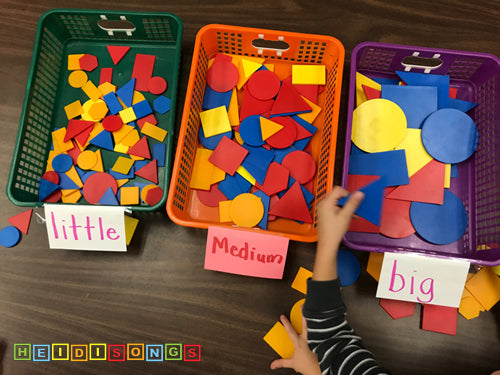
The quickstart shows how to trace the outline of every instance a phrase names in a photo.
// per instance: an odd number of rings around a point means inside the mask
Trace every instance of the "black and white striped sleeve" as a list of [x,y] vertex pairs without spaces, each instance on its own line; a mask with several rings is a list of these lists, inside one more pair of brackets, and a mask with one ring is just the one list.
[[338,279],[329,281],[314,281],[309,278],[307,286],[307,295],[303,310],[303,314],[307,322],[308,332],[308,343],[311,350],[317,354],[320,367],[323,375],[338,374],[366,375],[383,374],[389,374],[388,370],[380,367],[371,353],[364,346],[361,338],[357,336],[345,319],[346,309],[340,294],[340,283]]

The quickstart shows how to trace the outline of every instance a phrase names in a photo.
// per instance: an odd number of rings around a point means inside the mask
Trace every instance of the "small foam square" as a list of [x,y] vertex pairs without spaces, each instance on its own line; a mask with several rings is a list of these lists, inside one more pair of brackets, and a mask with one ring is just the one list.
[[457,321],[457,315],[458,308],[425,304],[423,305],[422,320],[422,329],[425,330],[441,333],[452,335],[456,335]]
[[69,120],[79,116],[83,113],[83,109],[80,101],[78,100],[77,100],[69,104],[64,107],[65,112],[68,119]]
[[140,190],[138,186],[131,186],[125,187],[125,186],[120,188],[120,205],[135,205],[139,204],[139,190]]
[[121,157],[118,157],[114,165],[113,164],[112,170],[122,174],[128,174],[130,170],[134,164],[134,160],[125,157],[119,156]]
[[69,54],[68,57],[68,70],[79,70],[81,69],[80,64],[80,58],[84,56],[84,54]]
[[127,124],[131,122],[136,120],[137,118],[134,111],[133,107],[129,107],[125,109],[124,109],[119,112],[120,117],[121,117],[124,124]]
[[137,119],[139,119],[153,113],[153,111],[148,101],[147,100],[143,100],[131,106],[133,109]]
[[209,137],[230,131],[231,131],[231,126],[229,120],[228,114],[225,106],[221,106],[219,107],[201,112],[200,115],[201,122],[205,136]]
[[283,358],[289,358],[293,356],[294,352],[294,347],[292,342],[287,333],[285,328],[280,322],[276,322],[276,324],[271,328],[263,338],[266,343],[279,355]]

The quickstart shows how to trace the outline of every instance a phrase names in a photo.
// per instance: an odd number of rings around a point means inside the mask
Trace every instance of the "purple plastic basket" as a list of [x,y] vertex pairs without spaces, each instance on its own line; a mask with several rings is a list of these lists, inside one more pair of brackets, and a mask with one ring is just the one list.
[[[348,232],[344,237],[344,243],[352,249],[375,252],[409,252],[438,257],[468,261],[474,264],[492,266],[500,264],[500,112],[500,59],[493,55],[489,54],[388,44],[371,42],[363,42],[352,51],[349,92],[347,127],[344,158],[342,183],[345,189],[347,182],[351,144],[352,114],[356,104],[355,75],[359,72],[371,78],[376,77],[398,79],[395,71],[402,70],[435,74],[450,75],[450,86],[458,88],[457,98],[478,103],[476,107],[467,113],[475,120],[479,133],[479,143],[476,151],[470,159],[458,165],[459,178],[451,178],[451,190],[461,199],[467,209],[469,221],[467,230],[460,240],[447,245],[435,245],[425,241],[416,234],[402,239],[392,239],[380,234],[353,232]],[[489,246],[488,250],[477,250],[481,246]]]

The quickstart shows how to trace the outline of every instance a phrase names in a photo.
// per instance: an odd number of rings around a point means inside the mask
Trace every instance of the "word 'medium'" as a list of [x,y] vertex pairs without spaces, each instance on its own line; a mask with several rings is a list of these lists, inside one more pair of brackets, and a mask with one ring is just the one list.
[[101,217],[97,218],[97,222],[92,220],[90,216],[82,217],[82,221],[77,220],[76,216],[72,214],[70,223],[68,223],[63,219],[56,220],[54,212],[51,212],[52,229],[55,239],[64,238],[64,240],[68,240],[68,239],[77,241],[80,240],[118,240],[120,237],[115,228],[105,226]]
[[201,345],[189,345],[178,343],[154,344],[134,343],[113,345],[102,343],[95,343],[71,345],[67,343],[39,344],[17,343],[14,346],[14,360],[37,361],[99,361],[120,362],[137,360],[156,362],[173,360],[189,362],[196,362],[201,361]]
[[229,245],[227,237],[223,237],[221,241],[217,236],[213,237],[212,253],[216,254],[218,250],[222,250],[225,253],[238,258],[245,260],[255,261],[263,263],[275,263],[281,264],[283,261],[283,256],[279,254],[274,255],[272,254],[255,253],[256,247],[249,248],[249,244],[245,241],[243,247],[239,247],[234,245]]
[[[407,284],[411,295],[418,294],[423,294],[424,296],[428,296],[428,300],[423,300],[418,296],[416,297],[419,302],[424,303],[428,303],[432,301],[434,297],[434,279],[430,277],[425,279],[421,281],[417,291],[415,291],[415,276],[411,276],[408,281],[404,275],[396,272],[397,268],[397,260],[394,260],[390,282],[389,291],[392,292],[397,293],[404,290]],[[400,279],[399,280],[398,287],[396,287],[396,278]],[[417,271],[413,271],[414,273]]]

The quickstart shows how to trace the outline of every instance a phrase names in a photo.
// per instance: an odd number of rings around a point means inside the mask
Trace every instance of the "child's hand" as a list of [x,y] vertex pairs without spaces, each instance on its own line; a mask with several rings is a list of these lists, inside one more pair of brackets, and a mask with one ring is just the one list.
[[304,375],[321,375],[321,371],[318,363],[317,356],[309,349],[307,339],[307,324],[305,318],[302,316],[302,323],[303,331],[301,335],[297,333],[287,318],[283,315],[281,315],[280,319],[286,331],[294,346],[294,353],[292,357],[287,359],[280,359],[276,360],[271,363],[271,369],[286,368],[293,368],[295,371]]

